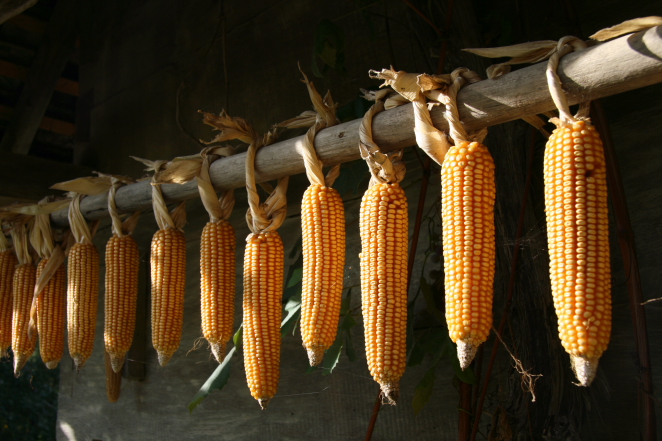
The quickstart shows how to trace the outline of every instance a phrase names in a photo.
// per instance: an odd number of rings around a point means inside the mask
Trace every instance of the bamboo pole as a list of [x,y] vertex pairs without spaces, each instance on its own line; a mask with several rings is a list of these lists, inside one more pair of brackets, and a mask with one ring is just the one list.
[[[629,35],[563,56],[558,71],[570,105],[624,92],[662,82],[662,26]],[[513,72],[493,80],[482,81],[463,88],[458,96],[461,120],[469,131],[506,122],[555,109],[547,85],[545,73],[546,63],[540,63]],[[261,182],[304,172],[304,165],[299,150],[303,137],[297,137],[261,148],[256,159],[256,181]],[[411,103],[379,114],[373,120],[374,139],[384,152],[414,145],[414,118]],[[358,133],[361,120],[359,119],[322,130],[318,133],[315,143],[320,158],[328,166],[359,159]],[[215,161],[211,166],[210,175],[215,188],[221,190],[245,186],[244,166],[245,153]],[[151,190],[149,182],[145,181],[119,188],[116,197],[119,212],[130,212],[151,208]],[[94,220],[108,216],[106,194],[85,198],[80,205],[85,219]],[[163,195],[167,202],[174,202],[198,197],[197,183],[194,181],[183,185],[162,185]],[[443,106],[432,109],[432,118],[436,127],[446,131],[448,126],[443,116]],[[51,220],[56,225],[67,225],[67,210],[52,213]]]

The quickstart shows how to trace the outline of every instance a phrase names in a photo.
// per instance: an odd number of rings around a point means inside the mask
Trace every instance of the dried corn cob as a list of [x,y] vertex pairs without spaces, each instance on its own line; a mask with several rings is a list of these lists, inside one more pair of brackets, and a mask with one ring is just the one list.
[[599,358],[608,345],[611,331],[611,284],[608,221],[606,170],[603,147],[598,133],[590,123],[581,120],[565,123],[553,118],[557,127],[550,137],[545,150],[544,163],[545,196],[551,281],[555,308],[557,313],[560,338],[565,349],[571,356],[572,366],[582,386],[588,386],[595,376]]
[[12,340],[12,282],[15,268],[17,264],[17,260],[13,250],[7,249],[8,244],[2,232],[0,231],[1,238],[0,239],[0,358],[7,356],[7,349],[11,346]]
[[28,327],[34,287],[36,283],[36,269],[32,263],[25,263],[17,266],[14,274],[12,288],[13,304],[12,327],[12,350],[14,354],[14,371],[17,378],[20,374],[20,370],[23,368],[34,351],[37,337],[32,335],[31,340],[28,335]]
[[105,259],[106,266],[105,283],[104,323],[104,339],[106,351],[111,361],[112,369],[116,372],[120,372],[123,365],[126,352],[130,349],[135,328],[136,306],[138,291],[138,279],[140,264],[139,248],[131,235],[119,236],[115,234],[107,241]]
[[488,338],[492,325],[492,309],[495,266],[495,236],[494,215],[495,185],[494,162],[488,150],[481,143],[460,141],[448,151],[443,162],[441,174],[442,196],[442,219],[446,304],[446,316],[450,337],[457,344],[458,358],[463,370],[471,363],[479,346]]
[[202,231],[201,242],[200,270],[201,278],[201,311],[203,336],[210,343],[212,352],[219,363],[223,361],[225,354],[225,346],[233,334],[235,288],[236,282],[236,238],[234,229],[230,223],[225,220],[209,221]]
[[93,351],[98,305],[99,265],[99,255],[95,246],[90,243],[75,243],[69,251],[67,273],[67,325],[69,353],[74,360],[77,369],[81,369]]
[[[46,285],[36,301],[36,324],[39,337],[39,350],[41,357],[47,368],[53,369],[58,365],[64,350],[66,298],[66,272],[64,266],[60,265],[53,276]],[[36,277],[37,281],[48,264],[49,259],[42,259],[37,267]]]
[[280,327],[282,316],[282,306],[281,302],[284,276],[284,248],[279,234],[275,231],[257,234],[252,234],[247,237],[244,263],[243,332],[243,341],[245,364],[248,385],[252,396],[259,401],[260,406],[265,409],[269,401],[277,392],[279,377],[280,348],[281,344]]
[[399,381],[405,370],[406,362],[407,284],[408,236],[408,207],[406,195],[398,183],[376,183],[366,191],[361,203],[360,214],[360,231],[362,250],[360,256],[362,303],[366,350],[369,369],[373,377],[380,385],[384,396],[390,404],[395,404],[399,395]]
[[336,337],[343,289],[345,257],[345,223],[343,202],[338,192],[333,188],[312,183],[304,193],[301,212],[302,224],[302,245],[303,261],[301,321],[301,329],[304,346],[307,350],[311,366],[316,366],[322,361],[325,351],[333,345]]
[[182,332],[184,307],[184,296],[186,284],[186,243],[184,234],[175,228],[159,229],[152,238],[150,262],[151,269],[152,303],[151,309],[152,321],[152,343],[158,354],[158,361],[161,366],[166,366],[179,346]]

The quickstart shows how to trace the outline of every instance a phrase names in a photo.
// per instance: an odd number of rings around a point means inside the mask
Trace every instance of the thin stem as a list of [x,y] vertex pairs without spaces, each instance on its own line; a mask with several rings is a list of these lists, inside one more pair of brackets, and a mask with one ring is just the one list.
[[[531,128],[531,142],[529,148],[529,155],[527,167],[527,174],[521,204],[518,223],[513,250],[506,302],[503,311],[498,330],[498,335],[502,334],[507,320],[511,305],[515,285],[519,255],[520,245],[523,233],[525,216],[528,197],[531,185],[533,169],[533,164],[536,136],[537,132],[535,128]],[[475,441],[478,430],[481,415],[489,384],[490,378],[495,361],[497,352],[500,345],[500,339],[496,338],[494,341],[490,358],[487,368],[484,382],[476,408],[474,422],[470,440]]]

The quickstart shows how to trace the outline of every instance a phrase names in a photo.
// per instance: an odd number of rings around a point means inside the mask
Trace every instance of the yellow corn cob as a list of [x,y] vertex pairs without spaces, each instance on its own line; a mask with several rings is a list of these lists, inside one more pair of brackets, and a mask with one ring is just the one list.
[[12,250],[0,251],[0,358],[7,356],[7,349],[11,346],[12,340],[12,282],[15,268],[17,264],[16,256]]
[[31,340],[28,336],[28,329],[33,293],[36,282],[36,268],[30,263],[17,265],[14,274],[12,288],[13,311],[12,320],[12,350],[14,354],[14,371],[17,378],[29,358],[34,352],[37,336],[33,335]]
[[458,359],[463,370],[471,363],[478,347],[488,338],[492,325],[493,288],[495,269],[495,228],[494,224],[495,176],[493,159],[486,147],[480,143],[463,141],[452,147],[445,156],[441,171],[442,191],[442,223],[445,282],[446,316],[450,337],[457,345]]
[[106,391],[109,402],[113,403],[117,402],[120,396],[121,383],[122,381],[121,366],[119,372],[115,372],[112,363],[111,356],[105,351],[105,355],[106,387]]
[[70,250],[68,259],[67,278],[67,324],[69,352],[75,363],[77,369],[81,369],[92,353],[94,344],[98,303],[99,267],[99,255],[95,245],[88,243],[75,243]]
[[[66,273],[64,265],[61,265],[42,291],[36,303],[36,324],[39,337],[39,350],[42,360],[49,369],[55,369],[63,355],[65,334],[66,287]],[[36,278],[38,279],[46,266],[49,259],[42,259],[37,267]]]
[[598,133],[589,122],[561,123],[556,119],[557,128],[550,137],[545,150],[544,165],[545,196],[551,283],[554,303],[558,318],[559,333],[563,346],[570,355],[574,371],[582,386],[588,386],[595,376],[599,358],[608,345],[611,331],[611,285],[607,198],[606,169],[603,147]]
[[406,364],[407,288],[408,230],[408,207],[406,195],[398,183],[378,183],[368,189],[362,199],[360,211],[360,233],[362,250],[360,256],[362,304],[365,337],[366,355],[370,372],[374,379],[380,384],[383,395],[390,404],[395,404],[399,395],[399,381],[404,372]]
[[282,307],[281,303],[283,287],[284,255],[283,244],[279,234],[275,231],[257,234],[252,234],[247,237],[244,264],[243,333],[244,361],[248,385],[252,396],[259,401],[260,406],[265,409],[269,401],[277,392],[279,377],[280,348],[281,344],[280,327],[282,316]]
[[113,235],[107,243],[105,257],[106,268],[105,283],[104,326],[104,336],[105,348],[110,358],[112,369],[119,373],[123,365],[126,352],[131,348],[135,328],[136,306],[138,291],[138,280],[140,261],[138,246],[132,236],[128,235],[123,236]]
[[223,361],[225,354],[225,346],[233,334],[235,288],[236,282],[236,238],[234,229],[230,223],[225,220],[220,220],[216,222],[208,222],[202,231],[201,242],[200,270],[201,278],[201,312],[203,336],[209,342],[212,352],[219,363]]
[[184,298],[186,283],[186,241],[183,233],[175,229],[169,228],[156,231],[152,239],[150,264],[151,268],[152,304],[151,308],[152,336],[153,347],[157,350],[159,364],[165,367],[179,346],[182,333],[184,306]]
[[333,345],[336,337],[342,297],[345,259],[345,223],[343,202],[338,192],[330,187],[311,184],[304,194],[301,208],[303,265],[301,319],[301,330],[304,347],[307,349],[310,365],[315,366],[321,362],[325,351]]

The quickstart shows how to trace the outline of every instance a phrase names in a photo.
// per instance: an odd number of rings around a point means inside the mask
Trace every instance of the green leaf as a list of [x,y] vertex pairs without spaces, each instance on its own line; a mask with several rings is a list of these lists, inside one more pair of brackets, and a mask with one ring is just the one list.
[[302,281],[302,268],[296,268],[292,273],[292,274],[288,282],[287,287],[288,288],[292,287]]
[[347,333],[345,340],[345,351],[348,358],[350,362],[353,362],[357,360],[357,355],[350,335]]
[[453,366],[454,371],[456,376],[462,381],[472,385],[476,383],[476,376],[471,367],[467,367],[464,371],[461,369],[459,361],[455,352],[449,356],[449,357]]
[[235,333],[233,337],[233,342],[235,346],[235,347],[239,347],[242,343],[243,326],[243,322]]
[[294,295],[289,299],[284,308],[286,315],[281,324],[281,336],[283,337],[289,334],[293,334],[296,328],[296,326],[300,317],[301,301],[301,297],[300,292],[298,295]]
[[440,324],[445,325],[445,317],[443,313],[438,309],[434,298],[434,294],[431,285],[427,281],[424,276],[421,276],[420,281],[420,286],[423,293],[426,305],[428,312],[432,315],[438,320]]
[[331,374],[333,370],[336,366],[339,360],[342,349],[344,344],[342,338],[336,338],[336,340],[332,346],[325,352],[324,358],[321,367],[323,368],[322,375],[325,376]]
[[426,373],[423,378],[416,387],[412,402],[412,406],[416,415],[418,414],[427,403],[432,395],[435,379],[435,373],[436,365],[433,365]]
[[[314,75],[322,78],[327,66],[337,70],[344,70],[344,33],[341,28],[328,19],[324,19],[318,25],[315,32],[314,45],[312,61],[312,67]],[[321,71],[317,63],[318,57],[323,63]]]
[[226,384],[229,378],[231,369],[231,361],[237,347],[233,347],[227,354],[223,362],[216,369],[203,385],[193,399],[188,405],[190,413],[215,389],[221,390]]

